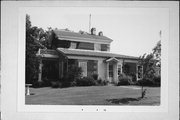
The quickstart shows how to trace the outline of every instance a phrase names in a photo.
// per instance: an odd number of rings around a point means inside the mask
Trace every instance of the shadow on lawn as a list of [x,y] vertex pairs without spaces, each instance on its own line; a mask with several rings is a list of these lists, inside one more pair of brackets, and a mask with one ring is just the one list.
[[130,102],[135,101],[139,101],[143,98],[139,97],[137,98],[127,98],[113,99],[109,99],[105,100],[107,101],[114,104],[128,104]]

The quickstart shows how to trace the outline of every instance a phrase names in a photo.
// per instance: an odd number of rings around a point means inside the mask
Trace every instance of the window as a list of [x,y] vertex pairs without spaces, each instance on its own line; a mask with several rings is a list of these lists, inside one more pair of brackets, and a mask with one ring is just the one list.
[[109,51],[110,49],[110,45],[108,44],[101,44],[101,51]]
[[118,76],[122,73],[121,70],[121,65],[118,65]]
[[79,61],[79,68],[80,66],[83,72],[82,73],[83,76],[87,76],[87,62],[85,61]]
[[82,42],[78,43],[76,48],[79,49],[92,50],[94,50],[94,44],[92,43],[91,43]]
[[88,76],[92,76],[93,74],[97,74],[98,73],[97,70],[97,65],[98,61],[94,60],[88,60],[87,65],[87,72]]

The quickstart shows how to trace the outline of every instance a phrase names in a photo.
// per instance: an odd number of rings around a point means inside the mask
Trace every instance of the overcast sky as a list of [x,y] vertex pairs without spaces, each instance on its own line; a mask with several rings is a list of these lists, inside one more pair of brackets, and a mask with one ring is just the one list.
[[89,16],[91,13],[91,27],[95,27],[97,32],[103,31],[103,35],[112,39],[113,39],[110,50],[111,52],[121,54],[135,56],[139,56],[145,53],[151,53],[153,48],[160,39],[159,33],[160,29],[162,32],[162,36],[166,34],[163,33],[168,33],[169,28],[169,16],[168,9],[164,8],[122,8],[114,7],[110,8],[106,7],[93,8],[81,7],[64,7],[57,8],[59,7],[44,8],[35,7],[33,8],[28,8],[26,13],[30,15],[31,21],[33,26],[41,27],[46,30],[48,26],[49,27],[63,29],[67,28],[75,32],[81,30],[89,32]]

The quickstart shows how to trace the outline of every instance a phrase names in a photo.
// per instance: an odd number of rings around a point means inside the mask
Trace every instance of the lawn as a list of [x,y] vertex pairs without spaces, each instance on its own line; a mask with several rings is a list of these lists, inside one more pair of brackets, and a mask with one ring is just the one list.
[[60,88],[52,88],[48,87],[42,88],[30,88],[31,94],[33,95],[28,96],[27,95],[25,100],[26,104],[56,105],[160,105],[160,88],[158,87],[144,87],[147,89],[146,96],[145,98],[141,99],[138,98],[141,96],[141,88],[137,86],[92,86],[88,87],[80,87]]

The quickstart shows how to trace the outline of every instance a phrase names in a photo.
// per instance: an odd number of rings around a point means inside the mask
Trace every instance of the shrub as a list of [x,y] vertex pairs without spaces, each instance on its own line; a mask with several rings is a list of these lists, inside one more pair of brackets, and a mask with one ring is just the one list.
[[42,82],[35,81],[37,82],[33,82],[32,87],[37,88],[42,87]]
[[132,77],[132,81],[135,82],[137,80],[136,75],[135,73],[131,73],[130,76]]
[[67,87],[71,87],[71,83],[74,81],[72,80],[67,76],[65,77],[64,77],[59,80],[61,83],[61,87],[63,88]]
[[54,88],[58,88],[62,87],[62,83],[58,81],[52,81],[51,83],[51,87]]
[[98,74],[94,73],[96,74],[93,74],[92,76],[94,80],[98,80]]
[[139,80],[137,81],[137,85],[144,86],[154,86],[155,84],[155,82],[151,79],[147,78],[143,78],[145,79]]
[[132,77],[128,76],[124,74],[120,74],[118,83],[117,84],[118,86],[123,85],[130,85],[134,82],[132,82]]
[[108,81],[104,80],[103,81],[100,77],[97,81],[97,85],[102,86],[109,84],[108,83]]
[[156,86],[160,86],[161,84],[161,76],[155,76],[153,80],[154,80]]
[[43,87],[47,87],[51,86],[51,82],[52,80],[45,78],[42,80],[42,85]]
[[97,82],[91,77],[84,77],[76,80],[76,85],[79,86],[90,86],[97,85]]
[[67,76],[62,79],[65,79],[70,82],[72,82],[76,80],[76,79],[80,79],[82,76],[82,71],[81,67],[77,67],[79,66],[71,65],[73,66],[69,66]]

